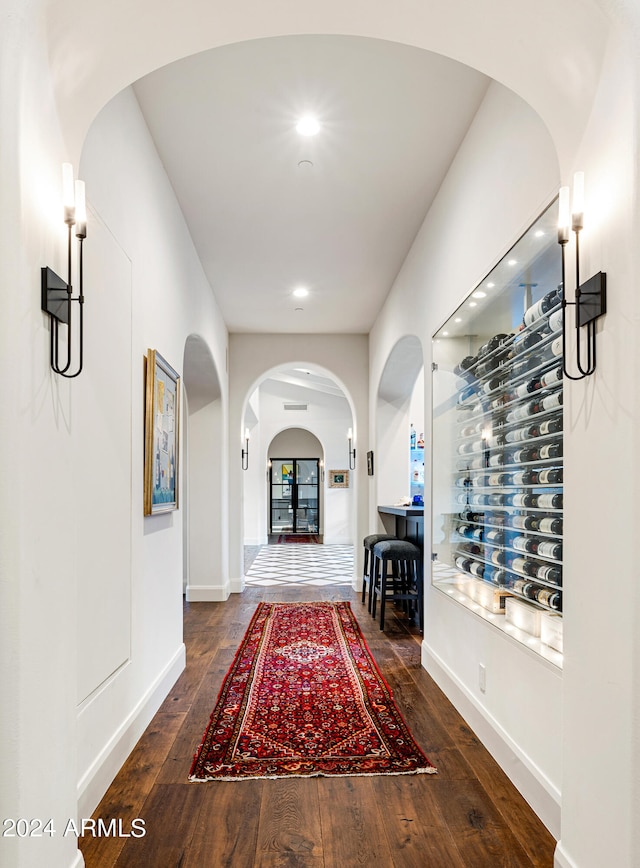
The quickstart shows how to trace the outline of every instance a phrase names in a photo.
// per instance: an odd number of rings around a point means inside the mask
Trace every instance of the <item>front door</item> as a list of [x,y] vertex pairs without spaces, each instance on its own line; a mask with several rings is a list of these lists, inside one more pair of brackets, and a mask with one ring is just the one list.
[[302,459],[270,458],[270,533],[318,534],[319,530],[319,459]]

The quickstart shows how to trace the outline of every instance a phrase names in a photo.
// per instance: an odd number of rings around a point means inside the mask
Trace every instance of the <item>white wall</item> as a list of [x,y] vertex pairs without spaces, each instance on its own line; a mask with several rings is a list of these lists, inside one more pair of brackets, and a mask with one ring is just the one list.
[[[376,390],[388,358],[399,337],[410,332],[422,337],[425,369],[430,371],[432,358],[431,335],[555,194],[560,174],[550,138],[540,120],[517,96],[496,84],[492,84],[397,279],[389,299],[370,336],[371,390]],[[562,681],[558,673],[523,648],[505,640],[449,598],[430,587],[430,577],[427,572],[425,635],[422,661],[495,751],[495,743],[506,742],[511,750],[509,772],[553,830],[558,834],[562,758],[558,739],[549,739],[549,733],[561,728]],[[477,682],[479,661],[485,664],[488,679],[486,695],[480,693]],[[430,512],[425,510],[425,549],[431,551]],[[515,694],[524,683],[537,701],[526,702]],[[425,376],[425,408],[431,408],[431,376]],[[428,505],[431,488],[430,468],[426,467],[425,496]]]
[[[183,511],[143,518],[142,508],[143,440],[143,358],[149,346],[155,348],[180,372],[186,340],[193,333],[201,334],[219,370],[224,370],[226,332],[180,211],[131,90],[113,99],[95,121],[85,143],[81,167],[92,211],[87,240],[86,304],[89,318],[87,340],[98,356],[78,387],[85,385],[93,399],[84,398],[76,413],[84,420],[80,453],[86,452],[86,467],[78,461],[84,479],[78,481],[79,495],[86,488],[87,503],[96,493],[90,479],[101,480],[110,496],[102,495],[99,511],[87,509],[79,516],[78,573],[81,578],[78,606],[80,673],[83,687],[78,717],[78,790],[81,812],[90,812],[184,665],[182,633]],[[214,404],[194,415],[191,433],[197,440],[199,420]],[[190,566],[196,577],[206,568],[196,559]],[[208,464],[200,464],[201,478],[208,478]],[[120,381],[111,381],[111,369],[120,372]],[[207,534],[206,524],[191,531]],[[100,629],[92,627],[99,611]],[[114,489],[120,471],[124,482]],[[222,400],[226,402],[226,384],[222,385]],[[218,478],[216,490],[224,488]]]

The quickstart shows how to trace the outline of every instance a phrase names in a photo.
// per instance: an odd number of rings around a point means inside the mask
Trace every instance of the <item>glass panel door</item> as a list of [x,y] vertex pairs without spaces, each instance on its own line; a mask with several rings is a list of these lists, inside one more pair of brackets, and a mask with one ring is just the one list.
[[295,532],[314,534],[319,532],[319,510],[318,459],[300,459],[295,462],[296,478],[296,515],[296,527]]
[[270,507],[270,519],[271,533],[281,533],[294,532],[293,488],[294,474],[294,459],[272,459],[271,464]]
[[273,458],[269,460],[271,465],[270,482],[270,533],[287,533],[314,534],[319,532],[319,459],[301,459]]

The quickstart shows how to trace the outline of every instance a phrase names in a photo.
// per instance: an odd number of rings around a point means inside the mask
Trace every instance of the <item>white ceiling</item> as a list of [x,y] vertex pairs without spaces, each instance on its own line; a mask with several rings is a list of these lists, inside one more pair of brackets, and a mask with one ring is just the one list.
[[[486,77],[454,61],[413,47],[357,37],[297,36],[257,40],[213,49],[166,66],[135,83],[135,93],[183,211],[205,271],[231,332],[265,332],[368,333],[489,84]],[[299,115],[314,112],[323,126],[315,138],[303,138],[294,131]],[[290,294],[297,285],[307,285],[311,294],[301,301]]]

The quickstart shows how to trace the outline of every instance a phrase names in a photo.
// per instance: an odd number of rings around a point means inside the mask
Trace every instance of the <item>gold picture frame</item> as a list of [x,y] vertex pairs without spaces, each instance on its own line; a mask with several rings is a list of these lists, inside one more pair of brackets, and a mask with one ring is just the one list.
[[349,488],[349,470],[329,470],[328,487],[331,488]]
[[144,455],[144,516],[177,510],[179,506],[179,432],[180,408],[180,376],[156,350],[149,349],[145,361],[145,432]]

